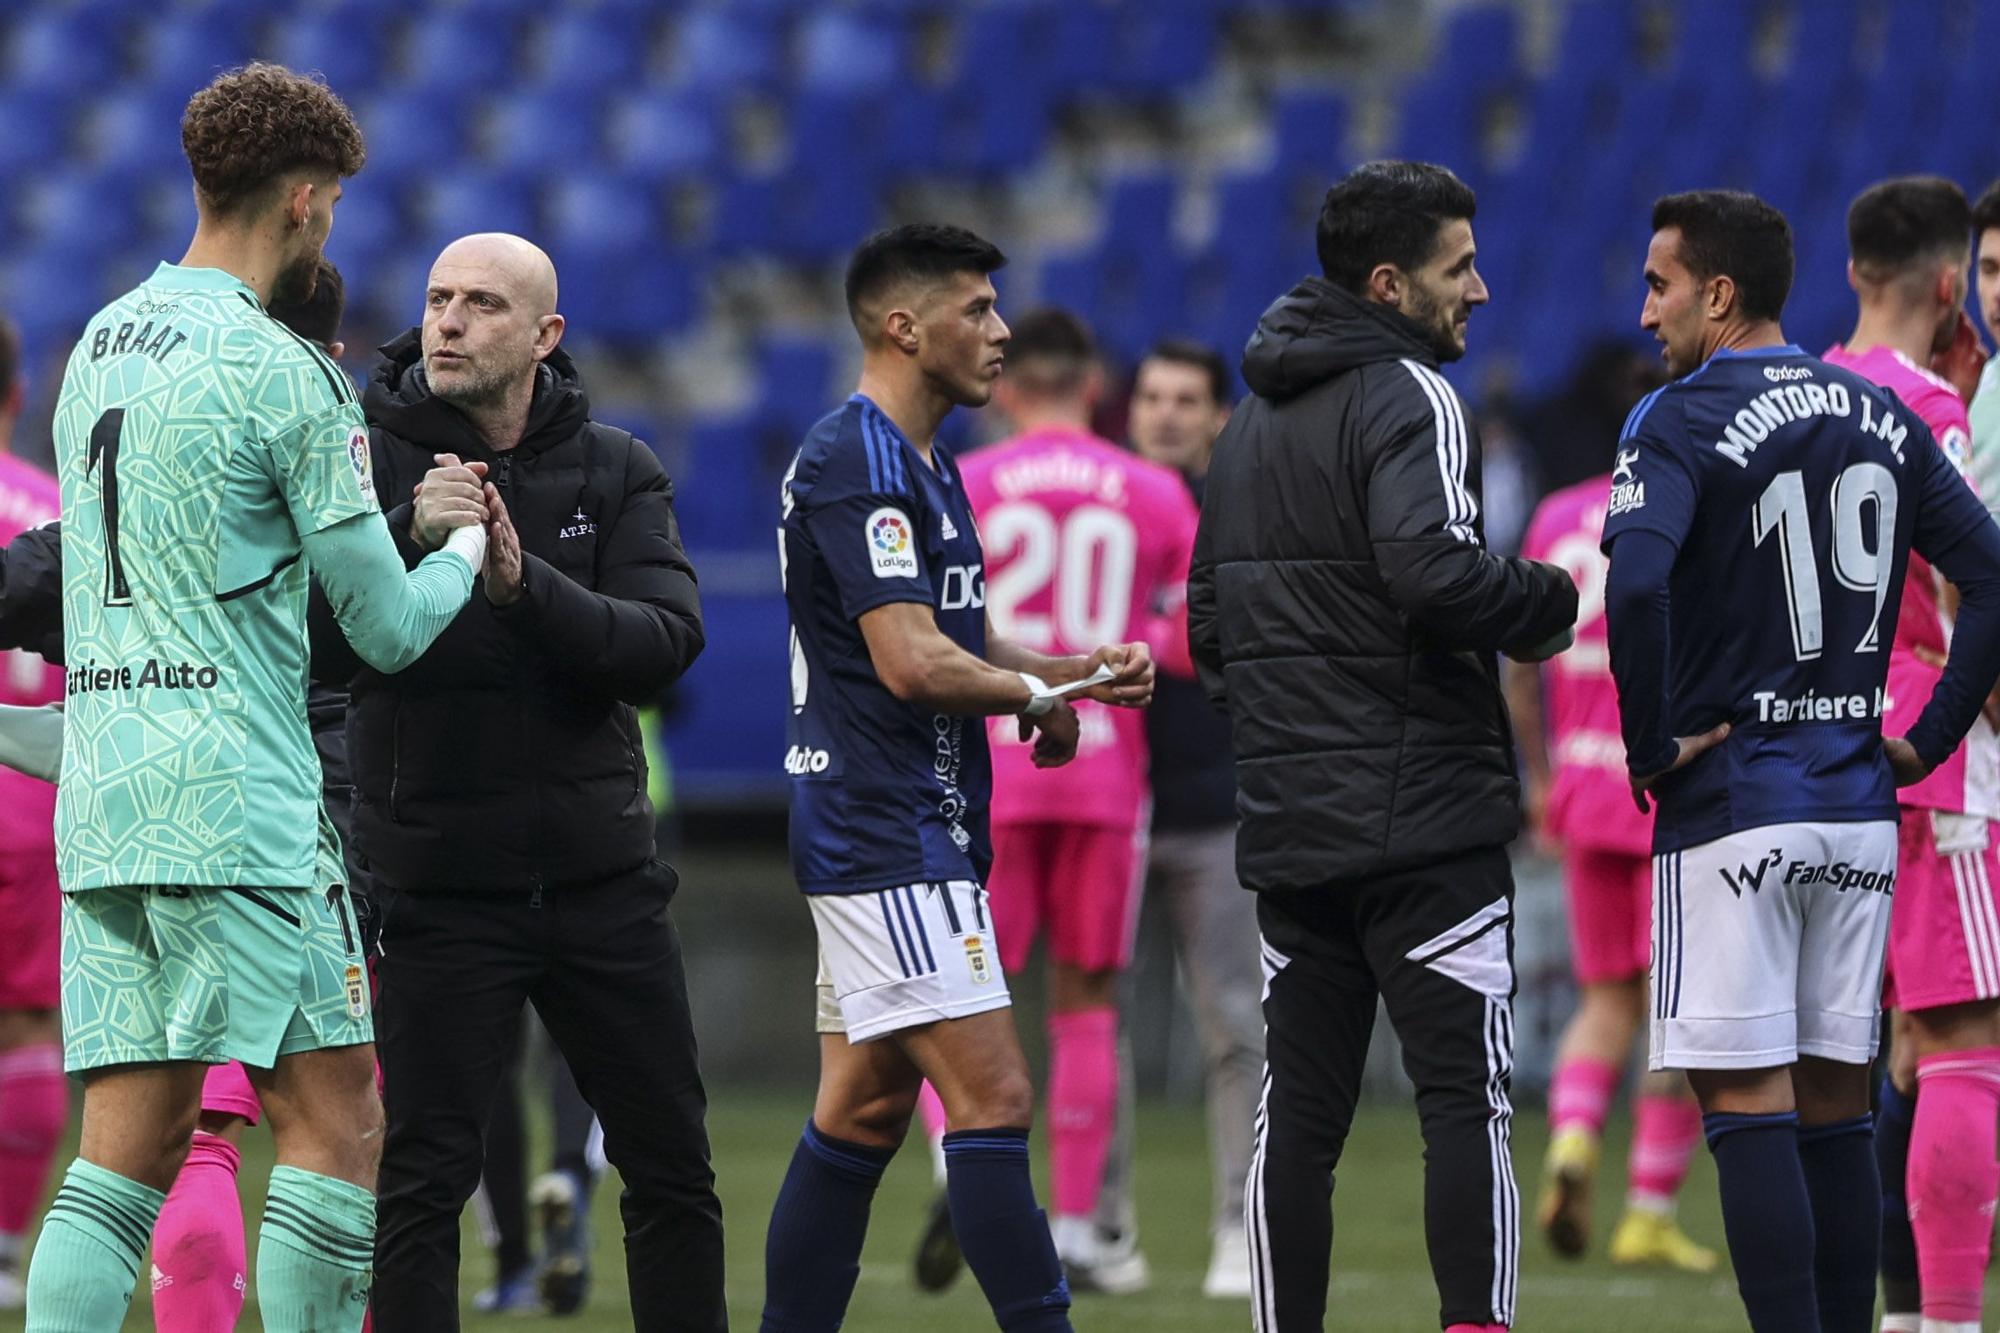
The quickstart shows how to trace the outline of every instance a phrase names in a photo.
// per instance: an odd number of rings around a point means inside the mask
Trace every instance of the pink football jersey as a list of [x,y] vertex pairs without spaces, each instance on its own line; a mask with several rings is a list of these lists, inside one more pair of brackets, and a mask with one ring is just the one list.
[[[986,571],[986,606],[996,635],[1050,655],[1088,654],[1103,645],[1145,640],[1158,656],[1161,635],[1184,630],[1185,590],[1198,515],[1192,498],[1180,476],[1086,432],[1044,428],[971,453],[961,460],[961,472],[981,529]],[[1141,818],[1147,801],[1147,750],[1142,712],[1086,702],[1077,704],[1081,734],[1077,758],[1062,769],[1036,770],[1012,716],[989,719],[994,775],[992,818],[996,823],[1050,822],[1131,827]]]
[[[0,853],[29,849],[39,852],[52,847],[55,787],[0,766]],[[10,455],[0,454],[0,545],[25,531],[56,519],[59,512],[59,488],[56,478]],[[0,651],[0,703],[12,705],[40,705],[60,701],[63,696],[63,672],[27,650]]]
[[[1910,555],[1886,681],[1887,705],[1882,728],[1886,735],[1903,735],[1913,725],[1943,672],[1916,655],[1920,648],[1940,657],[1948,653],[1953,622],[1942,601],[1942,580],[1914,550]],[[1836,345],[1824,355],[1827,362],[1843,366],[1894,392],[1929,428],[1943,450],[1963,474],[1967,471],[1970,433],[1967,406],[1950,384],[1894,349],[1879,346],[1857,356]],[[1957,750],[1923,781],[1897,791],[1900,805],[2000,818],[2000,737],[1982,716]]]
[[1547,819],[1549,834],[1568,845],[1643,856],[1651,851],[1652,818],[1638,811],[1630,794],[1615,683],[1611,674],[1604,608],[1608,559],[1600,549],[1613,477],[1603,476],[1556,492],[1544,499],[1533,516],[1521,550],[1524,557],[1558,565],[1569,573],[1580,594],[1574,646],[1543,665],[1544,721],[1552,769]]

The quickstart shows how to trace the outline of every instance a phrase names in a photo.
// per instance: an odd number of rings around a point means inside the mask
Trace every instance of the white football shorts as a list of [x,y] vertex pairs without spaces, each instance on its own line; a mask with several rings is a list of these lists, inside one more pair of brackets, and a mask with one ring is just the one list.
[[1898,835],[1895,821],[1783,824],[1742,831],[1710,843],[1653,857],[1651,1069],[1758,1069],[1787,1066],[1804,1054],[1857,1065],[1871,1062],[1876,1051],[1885,952],[1897,866]]
[[1011,1004],[984,888],[969,880],[839,895],[809,894],[819,945],[816,1029],[823,1033],[845,1033],[852,1044],[940,1020],[962,1018]]

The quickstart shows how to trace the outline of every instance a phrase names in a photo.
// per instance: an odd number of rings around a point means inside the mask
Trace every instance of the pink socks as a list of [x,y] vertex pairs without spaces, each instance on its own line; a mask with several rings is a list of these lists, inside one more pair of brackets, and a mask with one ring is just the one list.
[[1445,1333],[1510,1333],[1505,1325],[1497,1324],[1484,1324],[1478,1325],[1467,1323],[1456,1323],[1446,1328]]
[[1996,1198],[2000,1191],[2000,1162],[1996,1162],[1996,1118],[2000,1118],[2000,1048],[1983,1048],[1930,1055],[1918,1061],[1919,1092],[1911,1137],[1906,1186],[1910,1220],[1916,1241],[1924,1321],[1973,1322],[1981,1319],[1983,1279],[1988,1256]]
[[1089,1216],[1095,1212],[1115,1122],[1118,1096],[1117,1009],[1106,1007],[1052,1015],[1048,1019],[1051,1065],[1048,1095],[1053,1212],[1058,1216]]
[[1549,1120],[1552,1134],[1574,1124],[1595,1136],[1602,1132],[1611,1100],[1620,1081],[1620,1067],[1587,1056],[1563,1061],[1554,1072],[1549,1091]]
[[1686,1176],[1694,1152],[1702,1137],[1702,1113],[1693,1097],[1642,1095],[1637,1101],[1633,1139],[1628,1166],[1628,1191],[1631,1205],[1657,1212],[1668,1211]]
[[154,1232],[153,1307],[158,1333],[207,1333],[234,1328],[245,1300],[246,1247],[244,1219],[237,1184],[240,1151],[225,1139],[197,1132],[187,1159],[165,1201]]
[[61,1047],[53,1042],[0,1050],[0,1235],[24,1235],[40,1203],[52,1160],[66,1124],[69,1106],[68,1084],[62,1070]]

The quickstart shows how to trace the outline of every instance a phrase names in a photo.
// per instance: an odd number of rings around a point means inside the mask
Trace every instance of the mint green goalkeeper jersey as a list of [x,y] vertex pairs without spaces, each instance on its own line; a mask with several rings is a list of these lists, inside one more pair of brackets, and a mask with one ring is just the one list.
[[357,516],[376,514],[365,422],[349,379],[323,352],[267,316],[252,290],[225,272],[162,263],[148,280],[95,315],[69,359],[53,426],[62,498],[67,712],[56,826],[61,884],[69,892],[116,885],[323,886],[337,846],[320,807],[320,773],[306,720],[308,575],[300,538]]

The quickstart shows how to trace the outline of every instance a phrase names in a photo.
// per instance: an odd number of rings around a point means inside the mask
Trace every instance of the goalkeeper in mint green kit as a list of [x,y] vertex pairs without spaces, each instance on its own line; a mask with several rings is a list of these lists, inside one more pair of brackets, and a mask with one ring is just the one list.
[[66,1067],[85,1084],[82,1144],[49,1211],[28,1272],[29,1333],[111,1333],[123,1321],[155,1219],[191,1139],[206,1065],[240,1059],[258,1090],[278,1147],[257,1255],[256,1285],[265,1328],[286,1333],[358,1330],[369,1289],[380,1125],[365,965],[305,718],[307,571],[319,577],[354,648],[377,670],[396,671],[420,655],[465,604],[484,556],[488,525],[508,522],[480,472],[447,458],[426,478],[414,535],[435,552],[406,574],[372,491],[366,426],[347,378],[323,353],[266,316],[265,302],[309,294],[342,185],[363,164],[363,143],[347,107],[322,84],[264,64],[222,74],[190,101],[181,127],[200,212],[190,251],[92,318],[68,363],[54,426],[63,508],[66,710],[56,826],[63,893],[62,1008]]

